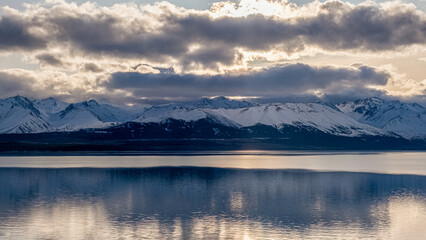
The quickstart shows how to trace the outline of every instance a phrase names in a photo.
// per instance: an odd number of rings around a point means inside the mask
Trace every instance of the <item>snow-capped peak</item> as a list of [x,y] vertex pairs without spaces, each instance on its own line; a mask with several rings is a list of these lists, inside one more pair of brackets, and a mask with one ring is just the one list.
[[55,114],[52,120],[58,129],[70,129],[91,128],[95,128],[107,126],[111,123],[120,122],[119,117],[115,115],[113,110],[119,110],[114,107],[107,105],[102,105],[94,100],[91,100],[82,102],[70,104],[66,109]]
[[358,100],[351,102],[346,102],[336,105],[340,110],[357,121],[389,131],[393,132],[407,138],[426,138],[426,109],[419,104],[411,103],[404,103],[397,100],[388,101],[378,98],[367,98],[369,99]]
[[85,128],[99,128],[113,125],[119,123],[133,120],[143,112],[144,108],[140,107],[119,107],[106,104],[100,104],[94,99],[82,102],[70,104],[67,108],[55,114],[51,119],[52,122],[55,127],[60,130],[75,130]]
[[5,101],[13,105],[11,106],[18,106],[23,108],[28,109],[34,112],[35,113],[40,114],[39,110],[38,110],[28,98],[21,96],[18,95],[16,96],[5,99]]
[[173,119],[190,122],[206,119],[225,126],[235,128],[251,127],[259,124],[271,126],[280,129],[289,125],[299,128],[315,129],[329,134],[347,136],[378,135],[395,136],[399,135],[408,138],[426,138],[426,109],[418,104],[403,103],[399,101],[388,101],[378,98],[371,98],[333,105],[326,103],[299,103],[265,104],[261,105],[254,103],[229,99],[225,97],[203,98],[193,102],[167,104],[147,107],[141,105],[135,106],[113,105],[107,100],[98,101],[92,100],[69,104],[53,98],[30,101],[27,97],[17,96],[0,100],[0,133],[28,133],[54,131],[72,131],[85,128],[101,128],[127,122],[158,123]]
[[333,107],[318,103],[289,103],[285,104],[269,104],[243,108],[194,108],[170,105],[161,107],[153,107],[142,114],[136,121],[143,122],[163,122],[172,119],[187,121],[195,121],[207,118],[216,120],[216,122],[220,122],[224,125],[234,127],[248,127],[260,124],[281,128],[285,125],[290,125],[300,127],[310,127],[329,134],[348,136],[375,135],[388,135],[385,131],[358,122],[347,116]]
[[32,102],[28,98],[20,96],[17,96],[1,100],[0,101],[0,133],[31,133],[49,131],[51,130],[51,126],[46,118]]
[[339,111],[323,104],[317,103],[287,103],[283,104],[270,104],[254,107],[242,109],[213,109],[208,112],[218,114],[242,126],[253,126],[258,124],[262,124],[272,126],[279,128],[285,125],[302,126],[314,128],[320,131],[336,135],[352,136],[371,135],[386,135],[385,131],[357,122]]
[[50,98],[41,99],[37,99],[32,101],[32,102],[38,109],[47,114],[52,114],[63,110],[70,104],[65,102],[64,102],[52,97],[48,97]]

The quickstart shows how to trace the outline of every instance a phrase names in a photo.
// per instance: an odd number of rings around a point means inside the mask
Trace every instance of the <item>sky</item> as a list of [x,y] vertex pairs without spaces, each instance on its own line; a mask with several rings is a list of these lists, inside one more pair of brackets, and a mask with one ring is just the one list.
[[87,2],[83,0],[3,0],[0,5],[0,98],[22,95],[31,98],[57,97],[62,100],[72,102],[104,98],[119,103],[158,103],[188,101],[204,97],[225,96],[238,99],[246,98],[261,102],[300,101],[344,101],[370,97],[379,97],[426,104],[426,0],[406,1],[318,1],[242,0],[238,1],[180,0],[157,2],[153,0],[108,0]]

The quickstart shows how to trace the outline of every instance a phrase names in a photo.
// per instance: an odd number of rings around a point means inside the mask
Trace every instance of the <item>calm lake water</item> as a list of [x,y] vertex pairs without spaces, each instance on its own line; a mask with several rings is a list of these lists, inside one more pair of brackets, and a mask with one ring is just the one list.
[[253,152],[241,152],[236,155],[223,154],[215,155],[155,156],[60,156],[38,157],[0,157],[0,239],[321,239],[426,239],[426,153],[337,153]]

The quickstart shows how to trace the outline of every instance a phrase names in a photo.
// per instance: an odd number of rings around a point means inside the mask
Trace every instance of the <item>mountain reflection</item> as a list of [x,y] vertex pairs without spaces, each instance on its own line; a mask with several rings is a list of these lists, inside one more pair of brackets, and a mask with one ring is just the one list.
[[423,226],[426,220],[426,176],[336,172],[317,172],[289,170],[249,170],[187,167],[162,167],[135,169],[96,169],[92,168],[56,169],[34,169],[0,168],[0,237],[71,239],[112,238],[151,238],[156,239],[179,238],[256,238],[260,236],[274,238],[317,238],[322,236],[391,238],[406,237],[409,233],[412,240],[426,232]]

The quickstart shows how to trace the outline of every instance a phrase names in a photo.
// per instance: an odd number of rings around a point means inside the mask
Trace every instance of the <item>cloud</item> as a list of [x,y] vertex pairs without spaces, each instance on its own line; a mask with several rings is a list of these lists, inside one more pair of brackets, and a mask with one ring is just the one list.
[[[143,99],[172,100],[190,100],[203,96],[227,95],[256,96],[266,99],[280,98],[284,95],[294,95],[333,99],[357,96],[365,96],[389,94],[411,96],[424,94],[425,81],[413,80],[395,73],[363,65],[343,66],[311,66],[303,64],[279,65],[282,60],[294,60],[307,55],[340,56],[354,54],[365,56],[387,54],[386,58],[417,49],[426,49],[426,14],[413,5],[399,2],[351,4],[339,1],[313,2],[302,6],[284,1],[254,0],[243,0],[238,3],[226,2],[215,3],[210,10],[197,10],[181,8],[166,2],[157,3],[153,5],[119,4],[107,7],[88,2],[80,5],[63,1],[49,1],[37,4],[28,4],[26,10],[17,10],[6,7],[2,9],[0,21],[0,53],[22,54],[24,61],[40,63],[41,69],[29,71],[12,69],[0,71],[5,91],[0,91],[0,95],[17,92],[29,96],[59,96],[71,100],[81,100],[98,96],[135,101]],[[316,63],[329,64],[329,60]],[[256,61],[266,63],[252,64]]]
[[105,96],[105,92],[98,86],[94,77],[85,73],[67,74],[60,71],[44,70],[39,71],[16,69],[0,70],[0,96],[1,98],[21,95],[32,98],[37,98],[56,97],[65,100],[74,101],[78,101],[95,97],[100,95]]
[[[245,0],[237,4],[229,2],[216,3],[210,11],[192,10],[180,8],[165,2],[149,5],[119,4],[109,7],[102,7],[92,3],[79,4],[60,2],[43,5],[34,5],[25,11],[7,10],[0,22],[0,49],[5,50],[9,48],[27,50],[56,48],[73,55],[95,58],[104,57],[112,57],[122,59],[142,59],[147,62],[156,63],[165,63],[186,70],[190,67],[197,68],[219,69],[224,66],[244,65],[244,52],[254,52],[261,55],[266,51],[282,52],[286,55],[299,54],[314,48],[324,51],[376,52],[399,50],[403,47],[426,44],[426,14],[411,5],[398,2],[379,4],[361,4],[355,5],[338,1],[316,2],[307,5],[299,6],[285,2],[261,1],[260,6],[257,1]],[[271,13],[260,8],[263,4],[274,4],[275,8],[284,10]],[[217,14],[230,7],[234,10],[233,14]],[[250,14],[241,16],[237,11],[245,11]]]
[[41,54],[36,56],[36,58],[40,61],[42,65],[49,65],[59,67],[63,66],[65,64],[59,58],[51,54]]
[[103,86],[111,92],[118,89],[131,92],[133,96],[138,97],[158,98],[159,96],[170,99],[179,98],[195,99],[204,96],[209,96],[226,95],[231,96],[237,94],[240,96],[259,96],[263,97],[280,96],[288,94],[309,94],[313,95],[317,93],[325,94],[339,90],[339,95],[349,91],[354,92],[361,89],[366,89],[371,85],[385,85],[390,77],[387,73],[376,69],[361,65],[346,67],[314,67],[302,64],[293,64],[263,70],[256,72],[234,74],[214,75],[201,75],[184,74],[184,75],[164,73],[156,74],[144,74],[136,72],[120,72],[112,74],[109,79],[103,82]]
[[47,41],[30,32],[28,26],[32,24],[27,21],[29,20],[22,19],[18,16],[12,17],[4,16],[0,18],[0,51],[16,51],[20,50],[25,51],[33,51],[37,49],[42,49],[47,47]]
[[[155,104],[171,102],[191,101],[203,97],[211,97],[220,95],[245,97],[249,98],[256,97],[254,101],[262,103],[295,101],[306,102],[318,101],[335,102],[365,98],[373,96],[387,98],[391,97],[386,91],[374,88],[372,86],[384,86],[395,80],[389,72],[359,64],[345,67],[337,66],[316,67],[302,64],[290,64],[256,71],[211,75],[177,74],[171,69],[160,69],[155,73],[127,72],[117,72],[112,74],[92,73],[91,71],[72,74],[66,74],[56,70],[42,70],[38,71],[13,69],[0,71],[0,98],[21,95],[33,98],[55,97],[70,102],[106,98],[118,103],[144,103]],[[405,101],[416,101],[426,106],[425,94],[417,95],[401,97]]]
[[30,77],[19,73],[13,74],[5,72],[0,72],[0,86],[1,84],[0,92],[0,96],[26,95],[27,95],[32,92],[32,86],[35,84],[36,80]]
[[88,72],[93,72],[97,73],[102,72],[102,69],[97,65],[93,63],[85,63],[83,67],[83,71]]
[[[240,47],[259,51],[277,49],[287,53],[302,51],[307,47],[312,46],[331,51],[342,50],[365,51],[375,51],[394,50],[404,46],[426,43],[426,21],[425,14],[417,10],[411,5],[400,4],[396,3],[384,5],[354,5],[337,1],[327,1],[327,2],[313,6],[310,12],[317,12],[313,14],[282,19],[283,16],[269,17],[261,14],[257,14],[240,17],[229,16],[216,18],[201,14],[193,14],[183,17],[174,19],[176,25],[171,25],[169,31],[177,35],[182,34],[196,40],[211,44],[218,43],[227,43],[229,47]],[[301,11],[299,8],[294,11]]]
[[357,49],[373,51],[388,50],[396,49],[399,47],[414,44],[422,44],[426,43],[426,21],[425,14],[417,11],[413,8],[403,5],[394,4],[390,7],[382,8],[375,6],[362,5],[354,7],[349,7],[345,3],[332,1],[324,3],[321,7],[321,12],[318,16],[302,21],[301,26],[304,26],[303,34],[305,35],[308,43],[315,44],[323,48],[332,50],[339,49]]

